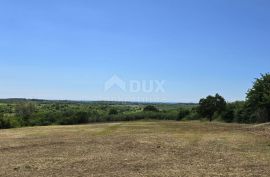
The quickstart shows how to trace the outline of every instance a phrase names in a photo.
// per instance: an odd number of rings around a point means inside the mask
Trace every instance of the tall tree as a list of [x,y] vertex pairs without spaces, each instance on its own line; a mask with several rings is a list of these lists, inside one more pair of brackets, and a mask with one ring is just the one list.
[[256,120],[254,121],[259,122],[269,122],[270,120],[270,74],[268,73],[266,74],[262,74],[261,77],[256,79],[254,83],[253,88],[250,89],[247,94],[247,106],[249,110],[253,115],[253,116]]
[[199,104],[198,111],[201,116],[206,117],[212,122],[213,116],[215,112],[220,113],[226,109],[226,102],[224,98],[218,94],[217,94],[214,96],[209,95],[209,96],[200,100]]

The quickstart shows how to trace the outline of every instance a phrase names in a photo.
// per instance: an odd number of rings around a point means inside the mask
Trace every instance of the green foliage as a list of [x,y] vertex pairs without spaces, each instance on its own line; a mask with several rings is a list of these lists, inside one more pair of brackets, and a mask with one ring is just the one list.
[[213,116],[215,112],[220,113],[225,110],[226,106],[226,102],[224,98],[218,94],[214,95],[216,96],[211,96],[211,95],[205,98],[201,99],[199,103],[198,112],[201,116],[206,117],[212,122]]
[[187,117],[191,112],[189,109],[181,108],[179,111],[177,119],[179,121]]
[[149,105],[144,108],[144,112],[150,111],[153,112],[158,112],[159,111],[157,107],[156,109],[156,107],[152,105]]
[[23,123],[26,125],[30,125],[30,121],[31,117],[35,111],[35,105],[31,102],[24,102],[26,103],[21,103],[17,104],[15,108],[15,112],[17,116],[23,119]]
[[171,120],[195,120],[207,118],[211,121],[214,119],[230,123],[231,122],[245,123],[268,122],[270,121],[270,74],[266,74],[255,80],[253,88],[248,91],[246,101],[239,101],[227,104],[224,98],[217,94],[214,96],[209,96],[200,100],[199,105],[195,104],[165,104],[158,103],[150,105],[143,103],[97,102],[56,101],[38,100],[14,99],[0,100],[0,128],[9,128],[25,126],[64,124],[62,125],[89,123],[96,122],[121,121],[128,121],[146,119]]
[[0,129],[4,129],[11,128],[20,127],[20,126],[21,122],[20,124],[19,119],[13,117],[9,117],[5,116],[2,114],[0,114]]
[[[246,123],[252,123],[250,119],[250,116],[248,112],[247,113],[246,102],[242,101],[235,101],[237,102],[229,103],[226,108],[226,109],[222,114],[223,119],[225,122],[229,122]],[[231,112],[233,112],[233,118],[229,117],[231,116]]]
[[109,115],[114,115],[118,114],[118,110],[114,108],[112,108],[111,110],[110,108]]
[[4,116],[1,112],[0,115],[0,127],[1,129],[6,128],[10,128],[10,126],[9,122],[7,122],[4,118]]
[[222,119],[223,120],[228,123],[230,123],[234,121],[235,113],[235,109],[234,105],[229,103],[230,104],[227,104],[226,108],[222,113],[221,115]]
[[253,88],[248,91],[247,95],[247,99],[246,101],[248,110],[251,112],[254,120],[252,121],[261,122],[266,122],[270,121],[270,74],[263,74],[265,75],[261,75],[261,78],[257,78],[255,82],[254,83]]

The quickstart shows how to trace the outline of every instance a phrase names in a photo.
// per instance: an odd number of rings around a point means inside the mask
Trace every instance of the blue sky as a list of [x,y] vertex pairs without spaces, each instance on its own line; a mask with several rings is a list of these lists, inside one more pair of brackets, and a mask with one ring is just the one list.
[[[0,98],[20,97],[27,98],[88,100],[139,100],[177,102],[197,102],[201,98],[210,94],[221,93],[228,101],[243,100],[246,92],[252,85],[253,79],[263,73],[269,72],[270,66],[270,0],[190,0],[186,1],[176,0],[100,0],[96,1],[86,0],[0,0]],[[122,91],[116,87],[104,92],[104,84],[115,74],[127,83],[131,80],[143,81],[164,80],[164,93],[153,93]]]

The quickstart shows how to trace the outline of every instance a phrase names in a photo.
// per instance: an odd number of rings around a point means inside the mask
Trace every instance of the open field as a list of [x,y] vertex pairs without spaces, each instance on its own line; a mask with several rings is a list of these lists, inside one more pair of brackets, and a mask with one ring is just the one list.
[[223,176],[270,176],[270,125],[250,125],[196,122],[154,121],[136,121],[138,122],[111,123],[69,126],[56,126],[23,128],[4,130],[0,130],[0,176],[85,176],[121,176],[125,177],[146,176]]

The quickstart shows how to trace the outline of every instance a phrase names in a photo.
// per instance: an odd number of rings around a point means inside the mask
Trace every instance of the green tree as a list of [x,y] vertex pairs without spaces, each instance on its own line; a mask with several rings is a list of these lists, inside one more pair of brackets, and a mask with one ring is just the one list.
[[118,114],[118,110],[114,108],[112,108],[111,110],[110,108],[109,115],[117,115]]
[[180,108],[180,111],[179,109],[177,120],[179,121],[186,117],[190,114],[190,110],[184,108]]
[[223,111],[221,116],[224,121],[228,123],[230,123],[234,121],[235,113],[235,109],[236,109],[233,103],[229,103],[228,105],[227,103],[226,109]]
[[200,100],[199,102],[198,113],[202,116],[208,118],[211,122],[213,118],[213,116],[215,112],[219,114],[223,111],[225,110],[226,106],[226,102],[224,98],[218,94],[214,95],[216,96],[211,96],[211,95],[207,97]]
[[11,128],[11,124],[9,120],[7,118],[6,120],[4,116],[1,112],[0,114],[0,129],[9,128]]
[[156,107],[152,105],[149,105],[144,108],[144,112],[150,112],[148,111],[153,112],[159,112],[158,108],[156,108]]
[[256,79],[254,83],[253,88],[248,91],[247,96],[247,101],[246,99],[247,107],[248,109],[256,120],[252,120],[255,122],[269,122],[270,120],[270,74],[268,73],[263,75],[261,75],[261,77]]
[[17,116],[22,118],[23,121],[25,125],[29,125],[31,116],[32,116],[36,109],[35,105],[33,103],[29,102],[30,103],[21,103],[17,104],[15,109],[16,113]]
[[3,128],[4,128],[4,121],[3,117],[4,117],[2,113],[0,113],[0,129]]
[[88,123],[88,113],[83,111],[79,111],[81,112],[77,112],[75,115],[75,116],[77,120],[75,123],[81,124],[85,123]]

